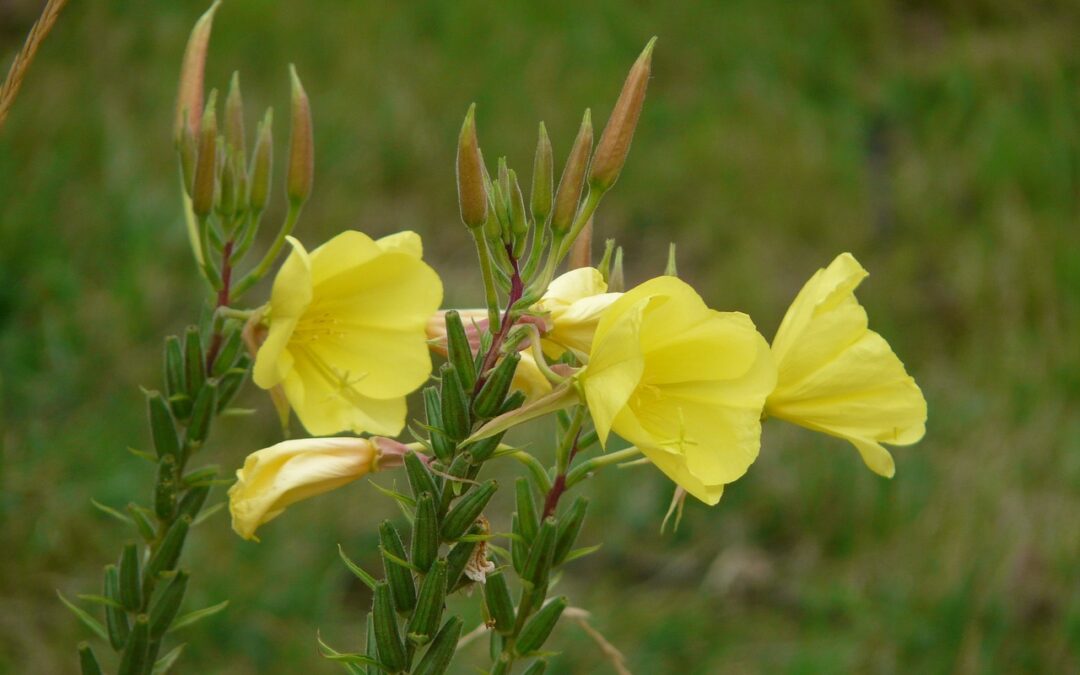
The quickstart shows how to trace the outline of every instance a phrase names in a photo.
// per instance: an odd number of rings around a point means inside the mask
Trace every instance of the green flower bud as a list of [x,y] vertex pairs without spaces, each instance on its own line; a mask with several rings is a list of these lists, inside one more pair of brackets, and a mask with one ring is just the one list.
[[415,451],[409,450],[404,454],[404,462],[410,487],[415,498],[419,500],[422,494],[426,492],[434,496],[440,495],[440,491],[433,475],[424,460]]
[[610,188],[616,181],[626,160],[644,101],[647,86],[651,70],[651,56],[657,38],[653,37],[648,43],[628,74],[622,90],[599,140],[591,168],[589,180],[591,188],[603,192]]
[[149,659],[149,618],[144,614],[140,614],[136,619],[128,640],[125,645],[117,671],[118,675],[141,675],[148,671],[152,663],[148,663]]
[[184,124],[178,142],[178,150],[183,186],[186,194],[190,197],[193,192],[198,152],[198,144],[189,126]]
[[479,464],[490,458],[494,453],[506,432],[502,432],[476,442],[468,446],[469,452],[472,456],[472,460],[474,464]]
[[198,144],[198,152],[192,190],[192,210],[198,216],[204,218],[210,214],[214,206],[217,183],[217,125],[215,108],[216,104],[216,91],[211,91],[202,118]]
[[272,176],[273,154],[272,128],[273,116],[273,109],[268,109],[258,127],[257,131],[255,148],[253,152],[251,174],[248,201],[250,209],[255,213],[261,213],[268,201]]
[[82,642],[78,647],[81,675],[102,675],[102,671],[100,666],[92,649],[88,643]]
[[170,626],[179,609],[186,591],[189,575],[182,570],[177,572],[155,601],[150,611],[150,637],[156,640],[160,638]]
[[365,618],[366,634],[365,651],[365,655],[377,661],[379,660],[377,646],[375,636],[374,621],[372,613],[368,612]]
[[187,516],[193,520],[197,517],[204,505],[211,489],[209,485],[197,485],[188,489],[183,496],[178,505],[177,512],[180,517]]
[[216,379],[207,379],[196,395],[190,420],[187,429],[187,443],[194,448],[199,447],[206,438],[216,410],[218,383]]
[[447,575],[447,561],[440,560],[430,568],[421,585],[416,608],[412,615],[408,624],[407,635],[408,640],[416,645],[426,644],[434,635],[440,623],[445,603]]
[[513,631],[515,623],[515,616],[513,604],[505,577],[500,570],[487,575],[484,586],[485,602],[488,614],[494,623],[494,629],[506,636]]
[[475,398],[473,404],[473,410],[477,417],[484,419],[492,417],[498,413],[501,406],[511,385],[520,357],[520,353],[514,352],[504,357],[487,376],[487,378]]
[[593,142],[593,134],[590,111],[586,110],[578,133],[561,176],[554,202],[551,225],[553,233],[562,234],[569,232],[574,220],[580,199]]
[[237,325],[230,325],[226,330],[222,346],[215,358],[211,372],[214,377],[220,377],[230,370],[243,349],[243,343],[241,331]]
[[515,651],[520,655],[525,655],[539,650],[547,639],[567,606],[567,600],[564,596],[560,596],[543,606],[529,621],[522,630],[515,645]]
[[147,400],[149,419],[155,451],[159,460],[167,456],[176,459],[180,453],[180,445],[174,420],[168,406],[160,392],[152,391],[147,393]]
[[[448,467],[446,473],[453,478],[467,478],[474,461],[471,451],[459,454]],[[461,494],[463,486],[467,489],[468,485],[459,481],[448,481],[442,490],[439,511],[440,517],[444,515],[453,499]]]
[[625,289],[625,281],[623,265],[623,250],[621,246],[616,248],[610,276],[608,280],[608,292],[623,292]]
[[524,671],[523,675],[542,675],[546,672],[547,662],[543,660],[537,660]]
[[312,118],[309,99],[301,83],[294,66],[290,63],[290,78],[292,87],[291,108],[290,148],[286,187],[287,196],[294,207],[304,204],[310,196],[313,184],[314,156]]
[[164,456],[159,462],[155,487],[154,510],[159,520],[166,521],[172,518],[176,504],[177,482],[177,463],[175,458],[171,456]]
[[140,507],[136,504],[132,502],[127,505],[126,510],[131,517],[140,536],[147,542],[153,541],[156,537],[156,533],[155,528],[148,515],[148,511]]
[[[464,570],[472,556],[477,543],[473,541],[460,541],[451,547],[447,555],[447,587],[449,591],[456,590],[462,578]],[[475,533],[478,528],[472,528],[469,533]],[[466,577],[465,582],[469,581]]]
[[192,325],[185,330],[184,351],[185,382],[188,395],[194,400],[205,379],[205,372],[204,355],[200,331],[197,326]]
[[553,564],[557,566],[563,563],[574,545],[580,533],[588,507],[588,500],[583,497],[577,497],[570,509],[559,518],[556,542],[553,557]]
[[428,571],[438,555],[439,543],[439,527],[433,493],[425,492],[419,496],[416,506],[416,512],[413,524],[412,545],[412,563],[424,573]]
[[184,363],[182,347],[179,338],[175,336],[169,336],[165,339],[164,360],[164,378],[166,385],[166,392],[174,414],[180,419],[186,419],[190,413],[192,401],[187,392],[184,380]]
[[447,339],[448,361],[454,365],[461,380],[465,392],[471,392],[475,384],[476,376],[474,358],[461,317],[456,310],[448,310],[444,317]]
[[[120,651],[128,639],[130,628],[126,612],[120,606],[106,605],[105,610],[107,632],[110,644],[115,651]],[[119,604],[121,603],[119,585],[119,575],[117,566],[110,564],[105,567],[103,596]]]
[[151,557],[146,567],[145,579],[154,580],[160,573],[175,569],[178,560],[191,523],[191,518],[187,516],[181,516],[168,529],[159,547]]
[[219,154],[225,158],[220,174],[219,187],[219,193],[217,203],[217,212],[227,223],[237,210],[237,198],[236,177],[233,167],[233,162],[228,160],[229,152],[220,138],[218,145],[220,152]]
[[529,480],[523,476],[516,479],[516,507],[522,533],[527,543],[531,543],[535,538],[539,525],[539,521]]
[[441,412],[443,428],[449,437],[455,441],[461,441],[469,435],[471,427],[469,412],[469,402],[456,368],[453,364],[445,364],[440,368],[441,390]]
[[516,573],[520,576],[524,569],[528,554],[528,543],[525,539],[521,524],[521,519],[518,513],[514,512],[511,517],[511,531],[514,536],[510,541],[511,549],[511,559],[512,565]]
[[539,136],[534,161],[531,197],[531,209],[534,221],[539,226],[545,222],[552,209],[553,187],[553,156],[552,147],[544,124],[542,121],[539,126]]
[[[416,604],[416,592],[411,571],[383,556],[383,561],[385,574],[393,594],[395,606],[403,613],[411,612]],[[391,522],[387,520],[382,522],[379,528],[380,542],[383,550],[403,560],[407,557],[399,534]]]
[[447,671],[456,651],[463,624],[461,619],[453,615],[442,627],[428,648],[424,656],[413,671],[413,675],[442,675]]
[[442,430],[441,402],[438,391],[435,386],[424,388],[423,395],[424,399],[427,425],[429,429],[429,437],[432,450],[438,459],[445,463],[451,461],[454,450],[454,444]]
[[512,236],[515,257],[519,258],[523,255],[529,229],[529,224],[526,213],[524,200],[522,191],[515,172],[512,169],[509,173],[510,180],[509,201],[510,210],[509,215],[510,229]]
[[530,552],[521,575],[523,581],[535,586],[541,586],[546,583],[552,562],[557,532],[557,524],[555,518],[549,516],[541,524],[530,548]]
[[488,217],[488,198],[485,186],[483,162],[478,143],[475,122],[475,103],[469,107],[460,132],[457,153],[457,185],[461,220],[470,229],[483,226]]
[[409,659],[402,641],[395,612],[394,602],[390,587],[387,582],[383,581],[376,584],[373,603],[373,614],[376,642],[380,661],[391,673],[407,670]]
[[664,274],[666,276],[678,277],[676,261],[676,245],[673,241],[669,246],[667,262],[665,267]]
[[443,522],[441,531],[443,540],[454,541],[461,537],[472,525],[480,515],[488,502],[497,490],[497,481],[489,480],[464,495],[447,514]]
[[226,409],[239,391],[247,376],[247,363],[245,363],[246,356],[241,356],[240,362],[244,364],[242,368],[239,364],[221,377],[217,389],[217,395],[216,412],[219,413]]
[[246,157],[246,147],[243,105],[239,80],[239,73],[234,70],[225,103],[225,134],[226,142],[233,152],[240,157]]

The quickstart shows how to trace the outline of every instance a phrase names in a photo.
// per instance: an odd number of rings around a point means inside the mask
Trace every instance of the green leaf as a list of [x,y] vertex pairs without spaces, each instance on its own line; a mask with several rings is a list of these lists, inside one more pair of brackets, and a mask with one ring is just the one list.
[[384,547],[380,546],[379,548],[382,555],[388,560],[393,563],[410,570],[418,574],[423,574],[423,571],[421,570],[415,565],[387,551]]
[[230,407],[223,410],[219,413],[220,417],[244,417],[253,415],[258,411],[253,408],[244,408]]
[[372,480],[368,482],[376,489],[383,494],[396,500],[401,504],[415,509],[416,503],[414,499],[404,494],[392,489],[382,487]]
[[375,578],[348,557],[340,543],[338,545],[339,555],[349,570],[366,585],[369,589],[374,590],[376,582]]
[[218,604],[198,610],[193,611],[183,615],[174,621],[168,632],[172,632],[179,629],[190,625],[196,622],[214,615],[224,610],[228,605],[230,601],[226,600]]
[[564,564],[571,561],[594,553],[602,547],[602,544],[597,544],[592,546],[575,549],[569,552],[566,556],[563,562]]
[[81,600],[105,606],[109,606],[117,608],[123,609],[122,605],[118,602],[109,598],[100,595],[88,594],[77,594],[77,598]]
[[377,660],[365,655],[353,653],[341,653],[335,650],[324,642],[317,632],[317,641],[324,658],[341,663],[352,673],[358,675],[362,675],[365,671],[357,667],[359,664],[376,667],[383,671],[388,672],[384,666]]
[[132,447],[129,446],[127,449],[130,453],[139,458],[150,462],[156,464],[158,460],[155,454]]
[[57,594],[62,603],[72,611],[79,620],[104,641],[109,641],[105,629],[100,622],[95,619],[88,613],[65,598],[61,592],[57,589]]
[[92,505],[104,513],[113,517],[127,524],[132,525],[133,521],[129,516],[113,508],[99,502],[92,498],[90,500]]
[[165,675],[178,659],[187,644],[182,643],[157,660],[154,665],[152,671],[152,675]]
[[192,527],[198,525],[225,508],[226,502],[219,502],[201,512],[192,523]]

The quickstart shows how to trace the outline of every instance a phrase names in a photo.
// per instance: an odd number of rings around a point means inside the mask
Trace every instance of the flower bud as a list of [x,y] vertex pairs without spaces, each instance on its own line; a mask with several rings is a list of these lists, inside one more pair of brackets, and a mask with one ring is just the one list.
[[216,410],[218,385],[217,380],[211,379],[205,381],[195,398],[191,416],[187,429],[186,439],[189,446],[193,449],[200,447],[207,435]]
[[443,522],[441,532],[443,540],[450,541],[456,540],[466,533],[479,516],[497,489],[497,481],[489,480],[471,491],[461,498],[447,514]]
[[181,168],[183,185],[186,194],[190,197],[193,191],[198,149],[196,139],[189,126],[185,124],[181,128],[181,133],[178,142],[178,150]]
[[520,576],[524,568],[524,565],[527,559],[527,545],[521,525],[521,519],[518,512],[511,514],[511,531],[513,535],[510,542],[511,548],[511,560],[514,571]]
[[126,542],[122,550],[119,566],[119,588],[120,602],[124,608],[130,611],[135,611],[140,607],[142,600],[139,557],[137,547],[134,542]]
[[473,410],[477,417],[486,419],[495,416],[501,407],[513,380],[514,374],[521,357],[518,352],[514,352],[504,357],[487,376],[487,378],[473,401]]
[[192,208],[194,213],[203,218],[209,215],[214,205],[217,179],[217,148],[216,91],[211,91],[202,118],[198,144],[198,153],[192,190]]
[[455,590],[458,586],[466,566],[472,557],[474,550],[478,543],[474,541],[467,541],[463,540],[452,546],[446,556],[448,567],[447,587],[449,591]]
[[176,506],[177,474],[177,460],[172,456],[166,456],[159,459],[157,476],[155,487],[154,511],[160,521],[167,521],[172,518]]
[[425,492],[417,500],[411,543],[412,563],[423,573],[427,573],[437,557],[440,543],[438,518],[433,493]]
[[293,65],[289,65],[292,88],[291,109],[290,148],[286,187],[289,200],[294,207],[300,206],[307,201],[312,191],[314,167],[312,118],[309,100]]
[[242,351],[243,347],[243,343],[241,330],[234,324],[227,328],[223,344],[215,358],[211,371],[211,374],[215,377],[219,377],[225,374],[233,365]]
[[402,640],[395,612],[394,602],[389,585],[384,581],[376,584],[373,603],[373,615],[376,643],[380,662],[391,672],[399,672],[407,669],[409,659]]
[[225,137],[229,148],[240,157],[246,157],[246,147],[243,105],[239,81],[239,73],[234,71],[231,80],[225,104]]
[[181,344],[178,336],[169,336],[165,339],[164,360],[164,378],[166,385],[166,393],[174,414],[180,419],[185,419],[190,413],[192,401],[187,393],[184,381],[184,364]]
[[190,517],[184,516],[177,519],[166,532],[159,547],[151,557],[147,564],[145,575],[147,580],[154,580],[160,573],[175,569],[182,548],[192,521]]
[[470,430],[469,401],[462,386],[461,380],[453,364],[444,364],[440,370],[441,388],[441,412],[443,428],[448,436],[456,442],[468,437]]
[[156,539],[156,531],[149,517],[149,510],[141,507],[133,502],[127,505],[126,510],[132,519],[139,533],[148,544]]
[[454,444],[442,430],[442,423],[441,404],[438,391],[433,385],[424,389],[423,394],[424,399],[427,425],[429,432],[430,443],[433,451],[437,458],[444,462],[449,462],[453,456]]
[[[416,591],[411,571],[395,562],[383,554],[384,573],[389,584],[397,611],[406,614],[412,611],[416,603]],[[400,535],[391,522],[387,520],[382,522],[379,527],[380,546],[382,551],[403,560],[407,558]]]
[[183,57],[179,80],[179,86],[174,126],[174,138],[179,143],[182,128],[186,125],[193,136],[198,136],[200,129],[199,115],[203,107],[204,76],[206,57],[213,19],[220,2],[216,0],[212,5],[198,20],[190,33]]
[[219,140],[219,149],[223,150],[219,154],[225,158],[220,175],[220,184],[219,197],[216,205],[218,214],[228,223],[237,209],[237,178],[234,168],[234,164],[230,159],[232,154],[227,148],[224,143]]
[[188,516],[194,520],[198,515],[204,505],[210,490],[210,485],[197,485],[188,489],[181,499],[177,507],[177,512],[179,516]]
[[530,583],[533,587],[542,585],[546,583],[552,562],[557,533],[557,524],[555,518],[547,517],[540,526],[530,548],[529,556],[526,561],[521,577],[523,582]]
[[444,315],[447,343],[447,354],[449,362],[454,365],[461,380],[463,388],[467,392],[471,391],[475,384],[476,376],[473,353],[466,330],[459,313],[455,310],[448,310]]
[[149,659],[149,620],[145,614],[140,614],[136,619],[124,648],[117,671],[117,675],[141,675],[149,670],[152,664],[148,663]]
[[[471,451],[466,451],[458,454],[453,460],[445,473],[451,479],[462,479],[466,477],[474,464]],[[460,495],[464,487],[469,485],[459,480],[447,480],[442,490],[438,513],[441,517],[445,515],[453,499]]]
[[272,161],[273,153],[272,132],[273,110],[268,109],[258,127],[255,148],[253,153],[251,175],[248,201],[250,209],[256,214],[261,212],[267,205],[272,175]]
[[627,157],[643,104],[651,70],[651,57],[656,38],[650,40],[630,71],[598,143],[592,164],[589,180],[591,188],[601,192],[606,191],[616,182]]
[[507,635],[513,631],[515,620],[514,606],[510,594],[505,577],[500,570],[487,575],[484,587],[485,605],[496,630],[500,633]]
[[539,126],[539,137],[534,161],[531,200],[531,209],[534,221],[539,226],[545,222],[552,209],[553,187],[553,156],[552,147],[544,124],[542,121]]
[[516,482],[516,507],[519,520],[519,525],[526,544],[530,544],[534,539],[539,526],[538,517],[529,480],[524,477],[519,477]]
[[588,507],[588,500],[582,497],[578,497],[569,510],[559,518],[556,541],[553,557],[553,564],[557,566],[563,563],[573,547],[581,530]]
[[78,647],[81,675],[102,675],[103,672],[91,647],[87,642],[82,642]]
[[543,660],[537,660],[524,671],[522,675],[544,675],[547,665],[547,661]]
[[669,246],[667,262],[665,267],[664,274],[666,276],[678,277],[676,262],[676,245],[673,241]]
[[117,604],[105,606],[107,632],[110,644],[115,651],[121,650],[126,642],[130,632],[130,628],[126,611],[120,606],[119,575],[117,566],[110,564],[105,567],[103,596]]
[[611,270],[608,281],[608,291],[613,293],[625,291],[625,281],[623,265],[623,250],[621,246],[616,248]]
[[439,495],[440,491],[431,472],[426,463],[416,452],[409,450],[403,458],[409,484],[415,498],[419,500],[422,494],[426,492],[434,496]]
[[439,631],[421,660],[413,671],[413,675],[442,675],[447,671],[456,651],[463,623],[460,617],[452,616]]
[[155,601],[150,611],[150,636],[154,639],[160,638],[167,630],[178,612],[185,594],[189,576],[186,572],[180,570],[176,574]]
[[446,596],[447,564],[446,560],[440,560],[431,567],[422,582],[416,607],[410,619],[406,632],[408,640],[414,644],[421,645],[426,644],[434,636],[442,617]]
[[475,123],[475,102],[469,108],[460,132],[457,154],[457,185],[461,220],[470,229],[482,226],[488,218],[488,199],[485,187],[483,163],[479,148]]
[[515,172],[510,169],[509,174],[510,187],[509,192],[509,216],[510,230],[514,244],[514,256],[520,258],[523,253],[529,229],[529,224],[526,213],[523,194]]
[[377,469],[380,457],[388,450],[383,443],[394,443],[386,439],[372,438],[339,437],[335,438],[311,438],[286,441],[253,453],[247,457],[242,468],[236,471],[237,481],[229,490],[229,505],[233,529],[244,539],[253,539],[257,528],[282,514],[287,507],[296,502],[339,487],[370,473]]
[[524,655],[539,650],[547,639],[567,606],[567,600],[563,595],[544,605],[522,630],[515,646],[515,651],[519,654]]
[[180,445],[174,420],[164,399],[160,392],[155,391],[147,393],[148,412],[153,442],[156,454],[159,460],[167,456],[177,458],[180,452]]
[[589,159],[592,148],[593,136],[590,111],[586,109],[580,128],[570,152],[559,183],[554,202],[551,226],[554,233],[563,234],[569,232],[574,220],[580,199],[585,175],[589,164]]

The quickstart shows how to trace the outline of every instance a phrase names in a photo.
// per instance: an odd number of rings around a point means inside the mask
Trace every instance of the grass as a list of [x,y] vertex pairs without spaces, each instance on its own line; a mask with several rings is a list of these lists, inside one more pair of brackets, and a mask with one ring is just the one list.
[[[871,475],[845,444],[769,422],[761,459],[714,509],[691,505],[676,535],[658,533],[671,487],[650,468],[611,472],[585,487],[594,504],[583,542],[605,542],[602,551],[577,563],[565,590],[640,673],[1065,672],[1080,669],[1080,426],[1080,127],[1080,59],[1072,44],[1080,16],[1073,3],[989,0],[973,3],[667,3],[663,8],[621,3],[320,3],[229,1],[217,16],[207,81],[223,88],[233,67],[241,70],[250,127],[262,105],[277,108],[278,157],[284,156],[287,63],[295,62],[313,103],[317,149],[316,192],[297,233],[311,244],[351,226],[376,234],[416,228],[449,288],[448,305],[475,304],[482,298],[465,233],[457,221],[452,168],[457,126],[475,99],[483,148],[527,169],[537,121],[545,119],[561,161],[585,106],[605,120],[626,69],[649,36],[659,35],[653,81],[629,165],[596,219],[600,236],[616,236],[628,251],[628,278],[637,282],[662,271],[667,241],[679,241],[679,270],[716,307],[746,310],[769,336],[803,280],[842,250],[853,251],[873,274],[859,292],[876,329],[888,337],[927,393],[931,421],[923,443],[897,452],[898,477],[888,482]],[[201,302],[180,216],[169,136],[176,73],[187,30],[205,4],[116,2],[69,5],[34,64],[0,138],[0,547],[0,672],[66,672],[74,666],[74,643],[88,637],[54,597],[92,591],[125,534],[89,505],[90,497],[121,506],[151,477],[124,448],[146,444],[138,384],[156,384],[161,335],[180,332]],[[205,524],[188,552],[192,608],[231,599],[227,613],[186,630],[185,670],[214,673],[336,672],[314,652],[316,626],[331,644],[358,646],[366,595],[337,560],[337,541],[358,561],[376,567],[374,522],[397,514],[370,487],[360,484],[291,510],[257,545],[239,541],[220,515]],[[230,469],[249,451],[275,441],[267,401],[251,390],[244,403],[262,408],[259,419],[227,421],[207,455]],[[605,672],[601,654],[583,632],[567,624],[556,633],[554,672]],[[17,2],[0,12],[0,53],[13,55],[36,13],[35,3]]]

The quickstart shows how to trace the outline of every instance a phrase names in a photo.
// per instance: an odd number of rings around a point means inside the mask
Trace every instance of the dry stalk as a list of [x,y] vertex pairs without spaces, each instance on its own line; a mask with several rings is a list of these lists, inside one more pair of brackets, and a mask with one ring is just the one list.
[[41,44],[54,25],[61,11],[67,3],[67,0],[48,0],[41,15],[32,27],[22,48],[16,55],[9,70],[6,78],[0,88],[0,129],[20,89],[26,74]]

